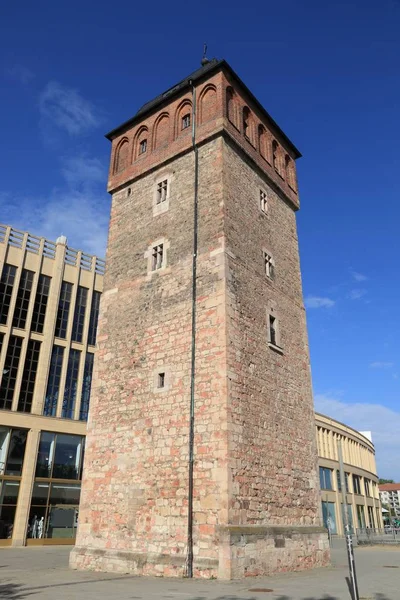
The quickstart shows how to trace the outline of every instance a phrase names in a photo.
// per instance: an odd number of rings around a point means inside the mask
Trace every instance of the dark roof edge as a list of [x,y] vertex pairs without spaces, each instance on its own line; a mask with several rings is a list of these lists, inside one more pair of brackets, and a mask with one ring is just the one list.
[[209,76],[220,69],[225,69],[237,82],[243,89],[261,113],[266,117],[268,121],[284,140],[295,155],[296,159],[302,156],[300,152],[267,111],[226,61],[223,59],[215,62],[215,64],[205,71],[199,68],[198,75],[195,73],[176,85],[177,89],[175,93],[171,93],[167,98],[160,97],[159,102],[154,103],[150,101],[148,110],[141,111],[142,109],[132,117],[105,135],[105,137],[111,141],[116,135],[120,133],[128,127],[133,125],[137,122],[141,121],[143,117],[154,111],[155,108],[159,108],[162,104],[171,102],[170,100],[182,94],[185,89],[189,87],[190,80],[194,81],[198,81]]

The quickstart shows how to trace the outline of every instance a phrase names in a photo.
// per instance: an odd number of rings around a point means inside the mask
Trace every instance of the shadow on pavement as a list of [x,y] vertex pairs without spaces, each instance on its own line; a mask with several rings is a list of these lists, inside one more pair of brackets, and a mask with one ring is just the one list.
[[22,600],[35,593],[23,588],[23,586],[19,584],[9,583],[0,581],[0,598],[10,600]]

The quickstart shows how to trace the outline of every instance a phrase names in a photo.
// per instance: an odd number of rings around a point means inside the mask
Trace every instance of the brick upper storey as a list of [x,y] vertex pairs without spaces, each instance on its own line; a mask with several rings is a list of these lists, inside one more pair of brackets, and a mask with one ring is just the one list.
[[184,117],[192,118],[192,84],[196,92],[196,143],[199,145],[212,136],[227,134],[267,176],[271,182],[280,190],[295,209],[299,207],[295,161],[301,154],[225,61],[213,60],[167,91],[143,106],[134,117],[105,136],[112,141],[112,147],[108,185],[108,191],[112,192],[128,182],[192,149],[192,126],[182,127]]

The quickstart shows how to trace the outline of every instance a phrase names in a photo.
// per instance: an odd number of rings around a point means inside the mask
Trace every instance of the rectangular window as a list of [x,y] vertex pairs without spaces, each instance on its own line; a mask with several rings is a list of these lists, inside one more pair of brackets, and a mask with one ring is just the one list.
[[276,324],[276,320],[275,316],[269,315],[269,342],[274,345],[277,345],[277,337]]
[[16,303],[13,318],[13,327],[24,329],[26,325],[27,314],[28,310],[34,275],[34,272],[24,269],[23,268],[17,295]]
[[260,208],[262,212],[267,213],[268,208],[267,197],[266,193],[262,190],[260,190]]
[[44,325],[45,317],[49,294],[51,278],[44,275],[40,275],[35,299],[34,308],[32,317],[31,330],[38,333],[42,333]]
[[365,523],[365,519],[364,506],[360,505],[356,505],[357,515],[358,527],[361,528],[365,528],[366,524]]
[[332,490],[332,480],[331,476],[332,472],[331,469],[323,467],[319,467],[320,483],[321,490],[322,489],[327,490]]
[[16,267],[8,264],[4,264],[2,275],[0,281],[0,324],[6,324],[10,306],[13,287],[15,279],[16,273]]
[[361,494],[361,492],[360,477],[358,476],[353,474],[352,479],[353,477],[353,490],[354,494]]
[[369,525],[371,528],[375,528],[375,520],[373,508],[372,506],[368,506],[368,511]]
[[88,344],[94,346],[96,343],[97,326],[98,324],[99,310],[101,293],[97,291],[93,291],[92,301],[91,306],[90,318],[88,336]]
[[168,187],[168,180],[164,180],[164,181],[158,183],[157,186],[157,194],[156,201],[157,205],[162,203],[162,202],[166,201],[167,197]]
[[[340,493],[341,491],[341,483],[340,472],[341,471],[337,470],[337,488]],[[346,492],[349,493],[350,493],[349,488],[349,473],[345,472],[345,478]]]
[[77,385],[80,357],[80,351],[71,348],[68,360],[68,364],[62,411],[62,417],[72,419],[74,418],[75,405],[77,396]]
[[72,341],[78,342],[82,343],[85,314],[87,303],[87,299],[88,289],[82,286],[78,286],[76,302],[75,307],[73,324],[72,333]]
[[21,476],[24,458],[28,430],[18,429],[13,429],[11,433],[10,441],[8,449],[7,462],[6,461],[5,475],[14,476]]
[[157,383],[157,387],[160,388],[164,388],[165,386],[165,373],[158,373]]
[[265,273],[268,278],[273,279],[274,275],[274,263],[272,258],[267,252],[263,252],[264,260],[264,267]]
[[29,339],[25,361],[17,410],[21,412],[31,412],[35,383],[38,366],[39,357],[41,342]]
[[52,478],[69,479],[80,479],[81,473],[81,466],[83,455],[83,437],[72,435],[57,434],[55,449]]
[[0,388],[0,409],[5,409],[10,410],[12,406],[12,402],[14,393],[19,363],[23,339],[12,335],[9,341],[2,377]]
[[56,416],[61,376],[63,359],[64,347],[54,345],[53,347],[50,366],[43,414],[46,416]]
[[60,338],[65,339],[67,330],[69,313],[71,301],[72,289],[72,284],[64,281],[63,280],[62,284],[58,308],[55,331],[55,336]]
[[139,144],[139,156],[147,151],[147,139],[143,139],[145,140],[141,140]]
[[186,129],[186,128],[190,127],[190,114],[187,114],[182,117],[182,130]]
[[81,399],[80,414],[79,419],[83,421],[87,421],[89,408],[91,388],[94,358],[94,354],[91,353],[87,353],[85,358],[84,375],[83,379]]
[[370,491],[370,480],[366,478],[364,479],[365,495],[369,497],[371,496]]
[[331,534],[337,534],[337,530],[335,510],[335,503],[322,501],[322,506],[323,522],[325,527],[328,528]]
[[163,244],[161,244],[154,247],[153,246],[152,253],[152,270],[154,271],[162,268],[163,264],[164,253],[163,248]]

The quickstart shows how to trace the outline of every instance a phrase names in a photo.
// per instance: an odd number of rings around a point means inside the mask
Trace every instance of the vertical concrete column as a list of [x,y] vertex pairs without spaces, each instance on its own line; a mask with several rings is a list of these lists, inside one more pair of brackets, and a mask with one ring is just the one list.
[[27,526],[33,485],[34,480],[37,454],[40,437],[40,429],[31,429],[28,434],[27,439],[23,469],[19,492],[17,508],[15,517],[12,541],[12,546],[16,547],[25,545],[26,541]]
[[65,242],[61,242],[57,241],[54,267],[53,269],[45,320],[45,328],[46,334],[41,345],[40,355],[32,408],[32,414],[42,414],[46,392],[47,378],[50,360],[52,351],[60,291],[61,287],[64,270],[64,264],[66,248]]

